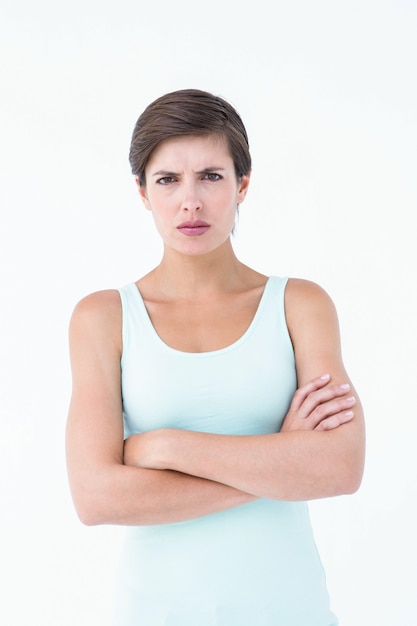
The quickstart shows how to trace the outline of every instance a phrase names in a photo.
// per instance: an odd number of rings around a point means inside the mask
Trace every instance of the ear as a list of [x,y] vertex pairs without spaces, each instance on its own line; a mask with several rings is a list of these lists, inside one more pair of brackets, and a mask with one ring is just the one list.
[[135,182],[137,186],[139,194],[147,210],[151,210],[151,208],[147,194],[146,188],[145,186],[141,186],[138,176],[135,176]]
[[241,177],[239,181],[238,198],[238,204],[242,203],[246,196],[249,187],[250,179],[251,174],[249,172],[248,174]]

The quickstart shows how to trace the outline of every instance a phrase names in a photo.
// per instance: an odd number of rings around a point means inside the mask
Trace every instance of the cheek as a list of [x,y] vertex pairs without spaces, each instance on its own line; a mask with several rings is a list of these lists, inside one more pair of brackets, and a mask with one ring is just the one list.
[[144,206],[152,213],[155,222],[160,222],[164,217],[169,215],[169,211],[170,205],[165,199],[156,193],[150,193]]
[[151,209],[151,212],[154,223],[159,232],[163,229],[164,223],[164,222],[161,218],[160,214]]
[[234,227],[236,222],[237,216],[237,206],[231,204],[229,210],[223,210],[221,214],[221,219],[218,221],[222,224],[224,229],[231,231]]

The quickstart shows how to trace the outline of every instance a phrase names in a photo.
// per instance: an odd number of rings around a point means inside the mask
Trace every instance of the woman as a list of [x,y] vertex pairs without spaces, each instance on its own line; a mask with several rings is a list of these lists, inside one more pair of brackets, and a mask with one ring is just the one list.
[[200,90],[184,90],[165,95],[148,106],[135,125],[130,152],[131,167],[144,205],[152,214],[165,249],[160,264],[136,283],[87,296],[75,307],[70,326],[73,391],[67,429],[67,457],[72,494],[79,516],[85,524],[121,524],[129,527],[120,569],[115,618],[116,626],[330,626],[338,623],[330,609],[323,570],[315,546],[305,500],[353,493],[361,482],[364,458],[364,429],[361,405],[342,364],[337,317],[329,296],[317,285],[305,280],[267,277],[239,262],[230,241],[238,206],[244,200],[250,183],[251,162],[246,131],[238,114],[226,101]]

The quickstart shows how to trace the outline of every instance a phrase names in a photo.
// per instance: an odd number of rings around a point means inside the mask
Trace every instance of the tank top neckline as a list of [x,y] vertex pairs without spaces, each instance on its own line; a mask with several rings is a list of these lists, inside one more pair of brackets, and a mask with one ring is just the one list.
[[134,294],[136,301],[139,305],[142,317],[147,326],[154,341],[160,345],[165,350],[174,354],[190,358],[205,358],[224,354],[238,347],[244,343],[254,331],[260,319],[265,308],[268,297],[273,281],[278,277],[272,276],[268,276],[262,294],[255,313],[248,327],[245,331],[237,340],[226,346],[217,350],[197,352],[190,352],[179,350],[168,345],[158,334],[151,320],[141,293],[135,282],[130,283],[129,286]]

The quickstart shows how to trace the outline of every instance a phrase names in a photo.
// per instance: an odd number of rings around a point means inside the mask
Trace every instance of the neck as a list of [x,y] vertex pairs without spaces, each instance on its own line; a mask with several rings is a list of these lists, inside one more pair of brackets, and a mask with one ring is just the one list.
[[167,297],[179,297],[187,299],[202,299],[215,293],[237,289],[245,279],[248,268],[238,260],[233,250],[230,239],[221,246],[221,247],[206,255],[197,256],[181,254],[172,249],[165,249],[161,262],[151,273],[153,278]]

